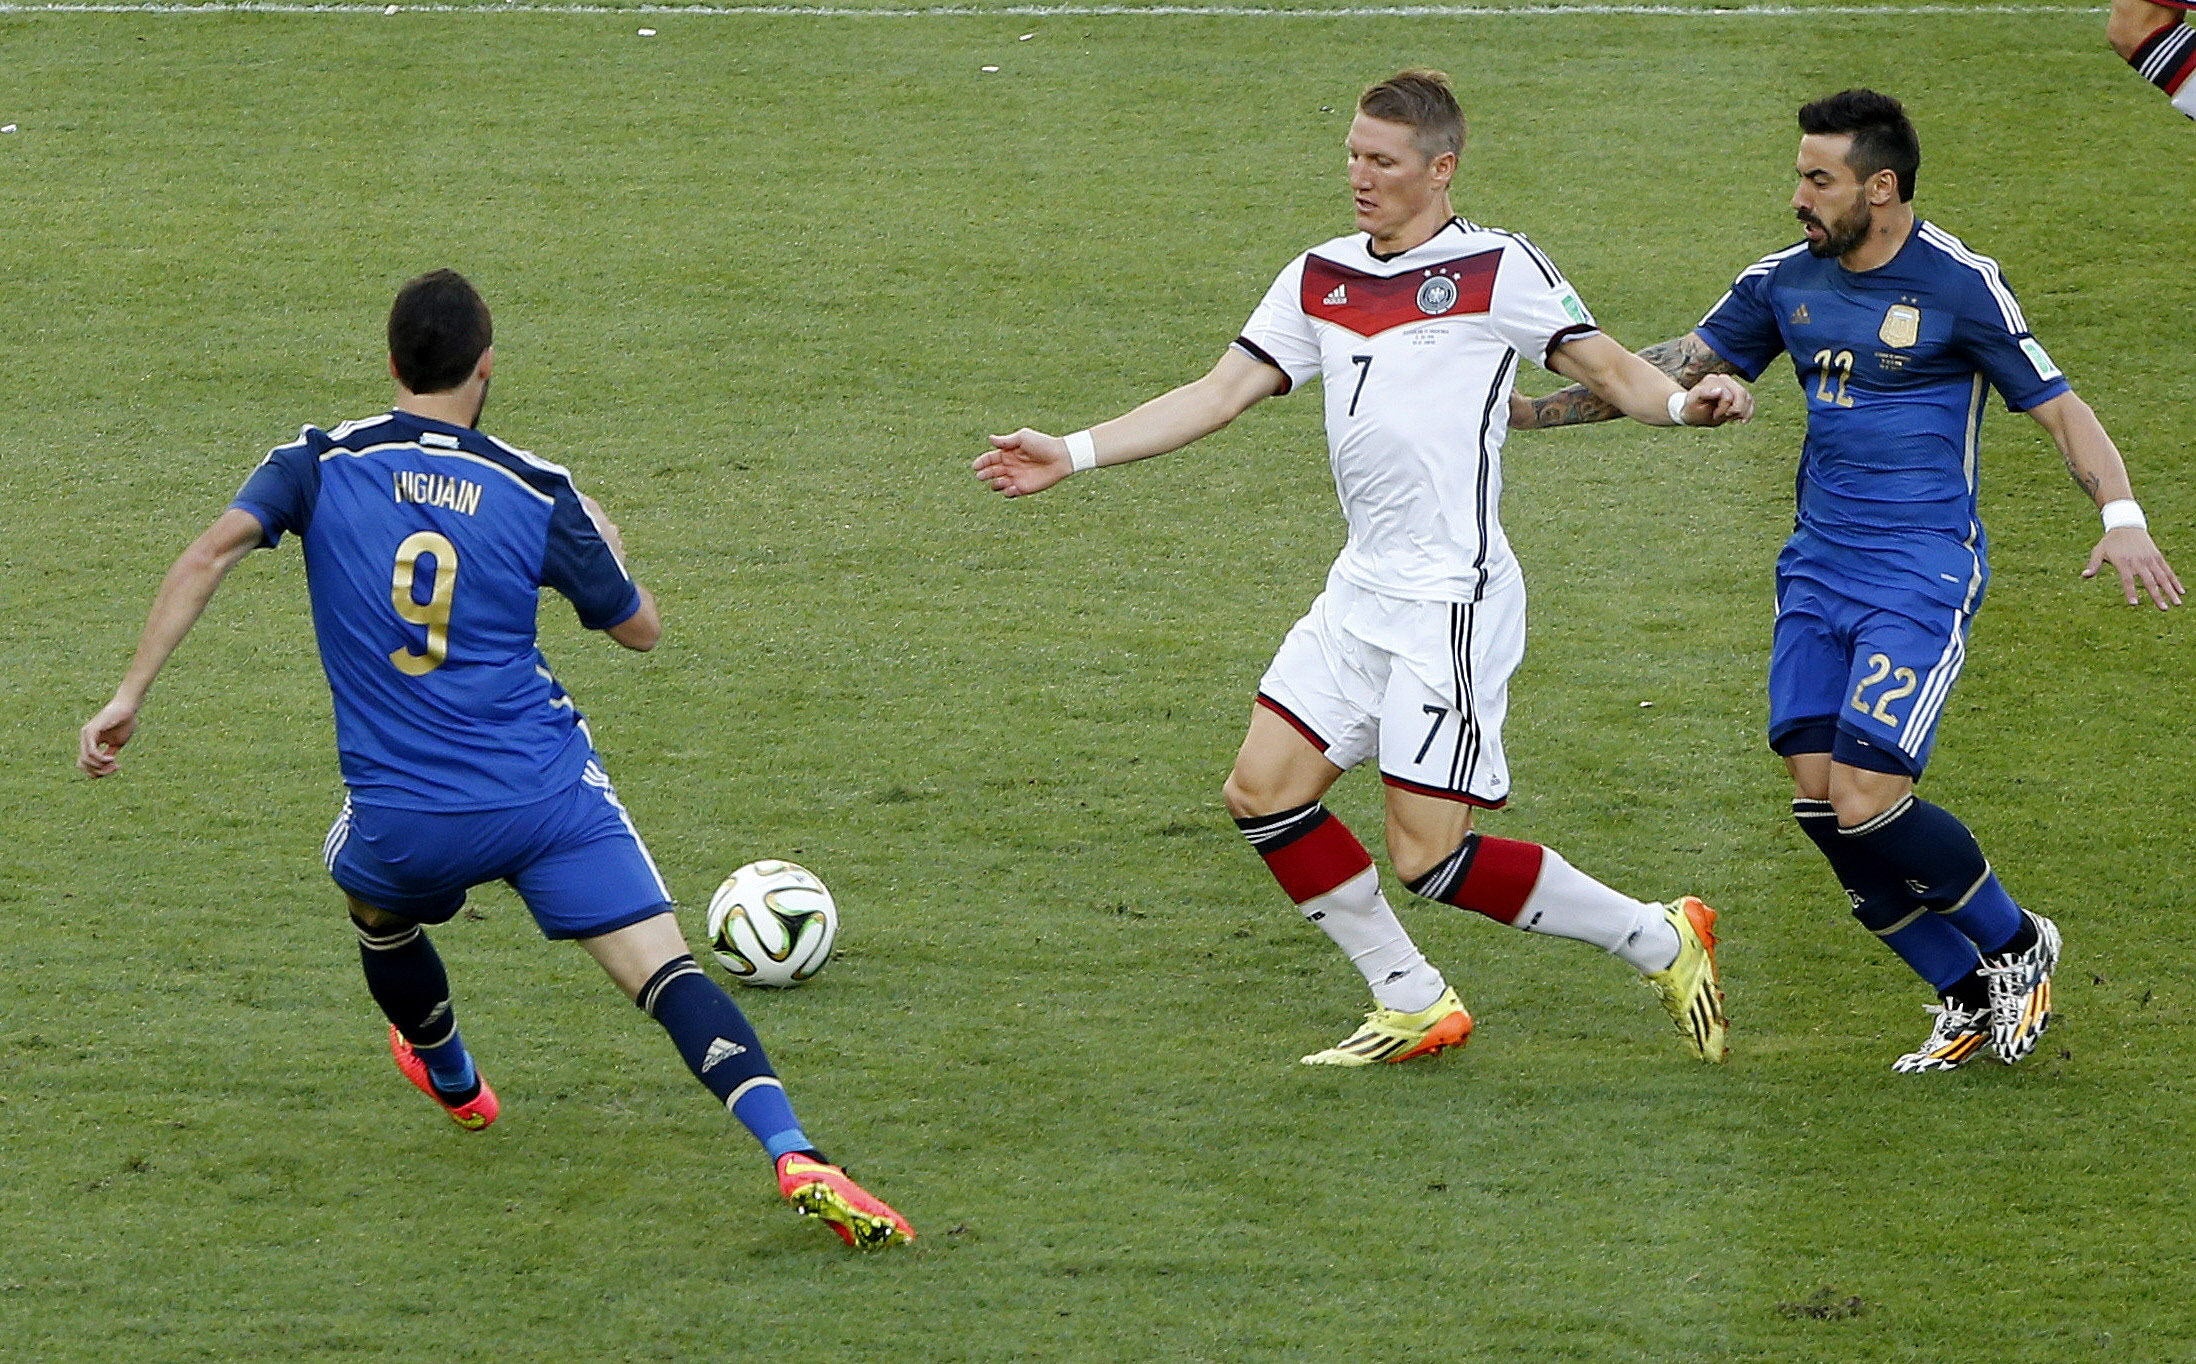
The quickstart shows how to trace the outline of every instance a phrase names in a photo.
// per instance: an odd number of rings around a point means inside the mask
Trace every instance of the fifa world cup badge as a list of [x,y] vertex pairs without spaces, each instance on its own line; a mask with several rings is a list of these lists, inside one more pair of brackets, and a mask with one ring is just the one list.
[[1895,304],[1888,309],[1879,330],[1879,337],[1884,344],[1895,349],[1910,348],[1917,342],[1921,323],[1921,314],[1918,309],[1905,304]]

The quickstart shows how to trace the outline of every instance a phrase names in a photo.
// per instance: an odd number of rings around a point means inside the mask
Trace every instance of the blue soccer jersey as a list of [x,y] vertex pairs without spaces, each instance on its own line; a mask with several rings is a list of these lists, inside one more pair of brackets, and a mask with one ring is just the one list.
[[303,540],[318,647],[333,696],[342,777],[357,804],[418,810],[475,811],[526,805],[579,782],[593,753],[579,715],[535,644],[540,587],[552,587],[570,600],[588,629],[615,627],[639,610],[640,594],[593,525],[566,470],[468,428],[397,411],[323,431],[307,426],[296,442],[274,449],[248,479],[232,504],[259,519],[269,547],[290,531]]
[[2068,383],[2033,337],[1996,263],[1930,223],[1919,221],[1897,255],[1878,269],[1855,273],[1798,245],[1763,258],[1745,271],[1696,329],[1710,347],[1752,381],[1782,352],[1790,354],[1808,407],[1807,431],[1797,479],[1797,525],[1777,565],[1780,577],[1810,578],[1850,594],[1878,597],[1885,587],[1965,611],[1976,609],[1988,580],[1986,544],[1977,509],[1977,444],[1987,385],[1996,387],[2012,410],[2026,410],[2069,391]]

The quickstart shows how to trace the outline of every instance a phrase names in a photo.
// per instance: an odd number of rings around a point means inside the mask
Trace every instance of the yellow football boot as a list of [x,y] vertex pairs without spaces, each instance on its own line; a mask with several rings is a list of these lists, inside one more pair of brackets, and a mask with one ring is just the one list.
[[1697,898],[1686,896],[1664,910],[1680,941],[1678,955],[1670,967],[1646,976],[1682,1037],[1701,1060],[1720,1064],[1728,1054],[1726,1040],[1727,1024],[1715,958],[1717,912]]
[[1336,1046],[1300,1058],[1303,1065],[1356,1067],[1382,1063],[1396,1063],[1466,1044],[1473,1029],[1473,1021],[1451,986],[1429,1007],[1413,1014],[1379,1007],[1366,1014],[1364,1024]]

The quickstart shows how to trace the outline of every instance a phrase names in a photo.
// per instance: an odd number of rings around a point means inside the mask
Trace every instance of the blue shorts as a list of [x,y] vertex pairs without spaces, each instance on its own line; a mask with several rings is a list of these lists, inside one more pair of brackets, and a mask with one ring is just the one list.
[[1769,675],[1769,746],[1782,755],[1829,752],[1837,762],[1919,778],[1933,749],[1937,722],[1963,665],[1972,614],[1920,596],[1883,591],[1864,602],[1808,578],[1781,577]]
[[671,897],[599,762],[590,760],[580,781],[561,793],[530,805],[487,811],[448,813],[345,804],[328,835],[323,855],[333,880],[347,893],[377,908],[419,922],[439,925],[455,917],[471,887],[501,879],[523,898],[545,938],[588,938],[640,922],[670,908]]

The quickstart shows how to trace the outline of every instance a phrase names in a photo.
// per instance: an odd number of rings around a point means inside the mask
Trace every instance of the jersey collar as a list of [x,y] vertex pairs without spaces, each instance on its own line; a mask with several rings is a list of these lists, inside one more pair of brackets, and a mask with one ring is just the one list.
[[1878,266],[1865,271],[1854,271],[1847,268],[1838,260],[1831,261],[1842,275],[1851,278],[1864,278],[1879,277],[1891,272],[1899,265],[1921,236],[1925,220],[1916,215],[1913,220],[1908,235],[1891,257]]
[[1373,249],[1371,234],[1362,234],[1361,246],[1367,256],[1374,261],[1384,265],[1390,264],[1432,246],[1452,229],[1464,231],[1464,223],[1458,216],[1453,216],[1424,242],[1401,251],[1384,254]]
[[443,432],[455,435],[475,435],[477,429],[459,425],[393,406],[387,414],[389,419],[409,424],[420,429]]

